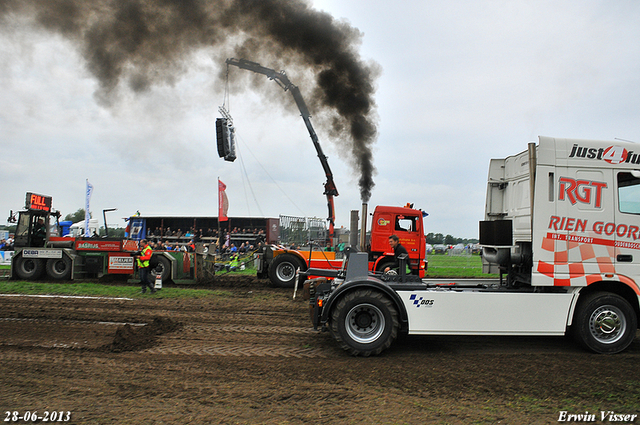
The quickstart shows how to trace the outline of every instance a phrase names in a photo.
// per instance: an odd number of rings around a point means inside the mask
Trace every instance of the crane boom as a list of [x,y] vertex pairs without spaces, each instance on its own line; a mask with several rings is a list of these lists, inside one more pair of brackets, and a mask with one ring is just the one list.
[[264,67],[257,63],[242,59],[228,58],[225,63],[257,73],[265,75],[270,79],[275,81],[282,88],[286,91],[290,91],[296,103],[309,133],[326,176],[327,180],[324,185],[324,195],[326,195],[329,213],[328,222],[329,220],[330,246],[332,243],[334,235],[335,218],[334,197],[339,195],[333,179],[333,174],[328,163],[327,157],[324,154],[315,131],[310,120],[311,115],[298,87],[291,82],[284,71],[278,72],[272,69]]

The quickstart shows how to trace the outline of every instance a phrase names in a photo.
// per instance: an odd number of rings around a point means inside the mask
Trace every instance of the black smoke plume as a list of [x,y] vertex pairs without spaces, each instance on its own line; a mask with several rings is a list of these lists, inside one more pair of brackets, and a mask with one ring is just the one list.
[[[320,119],[321,124],[350,154],[350,159],[360,174],[359,182],[362,200],[366,203],[370,198],[375,170],[373,165],[372,146],[376,138],[376,113],[374,81],[378,73],[378,65],[362,61],[357,51],[362,34],[347,23],[314,9],[305,0],[0,0],[0,20],[25,18],[50,31],[58,33],[78,44],[90,70],[100,83],[96,98],[105,105],[109,105],[117,88],[124,82],[134,92],[142,92],[157,84],[173,84],[188,67],[189,56],[199,49],[212,49],[222,65],[225,57],[245,58],[275,69],[278,64],[302,90],[311,110],[318,116],[328,116],[332,118]],[[311,82],[311,88],[301,84],[297,73],[308,76],[303,80]]]

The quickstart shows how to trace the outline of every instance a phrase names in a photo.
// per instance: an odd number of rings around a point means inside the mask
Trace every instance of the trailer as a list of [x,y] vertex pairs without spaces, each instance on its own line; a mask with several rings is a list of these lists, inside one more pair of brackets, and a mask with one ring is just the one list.
[[305,281],[305,292],[309,298],[311,319],[315,327],[331,332],[341,347],[353,355],[377,355],[389,347],[400,332],[412,335],[488,335],[561,336],[570,334],[585,348],[596,353],[617,353],[626,349],[635,338],[638,325],[640,284],[640,146],[632,143],[566,139],[539,137],[538,144],[530,143],[527,150],[516,155],[490,161],[484,221],[480,222],[479,230],[485,271],[500,273],[500,279],[473,281],[463,279],[442,281],[419,279],[404,274],[393,276],[368,271],[366,253],[351,253],[340,271],[329,273],[309,269],[306,275],[323,276]]

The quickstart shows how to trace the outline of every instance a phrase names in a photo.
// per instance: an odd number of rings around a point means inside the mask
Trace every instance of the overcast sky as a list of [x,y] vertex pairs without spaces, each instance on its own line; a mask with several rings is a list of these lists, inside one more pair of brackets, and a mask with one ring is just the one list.
[[[424,221],[427,231],[469,238],[478,236],[478,221],[483,218],[488,160],[521,152],[539,136],[640,141],[640,3],[636,1],[439,1],[315,0],[313,6],[357,27],[362,33],[361,58],[380,64],[376,96],[379,135],[374,149],[375,179],[370,205],[403,205],[409,201],[430,214]],[[267,95],[231,88],[228,103],[237,130],[239,158],[232,164],[217,157],[214,123],[224,99],[224,82],[217,77],[223,67],[208,50],[195,52],[183,73],[172,84],[157,86],[138,96],[124,89],[111,107],[101,106],[94,95],[99,87],[76,46],[64,38],[18,20],[0,27],[0,214],[23,208],[26,191],[53,196],[53,207],[65,215],[84,207],[85,179],[95,186],[90,208],[102,226],[102,209],[119,208],[108,216],[110,223],[124,225],[122,218],[139,211],[144,215],[217,215],[216,178],[227,184],[230,216],[327,216],[323,191],[324,175],[301,117],[293,112],[291,96],[264,77]],[[350,211],[361,207],[357,178],[339,149],[318,131],[340,195],[335,200],[338,226],[348,227]],[[296,75],[287,75],[296,84]]]

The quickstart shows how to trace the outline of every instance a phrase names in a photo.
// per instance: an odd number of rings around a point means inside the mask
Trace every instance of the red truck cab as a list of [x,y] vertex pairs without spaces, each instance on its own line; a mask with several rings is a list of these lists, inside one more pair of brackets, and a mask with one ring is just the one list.
[[385,267],[394,261],[394,253],[389,244],[389,238],[393,233],[398,236],[401,244],[405,247],[409,254],[409,265],[413,273],[423,278],[427,269],[426,250],[426,242],[423,224],[423,211],[409,207],[377,206],[374,212],[371,228],[370,253],[370,261],[374,262],[373,271],[383,271]]

